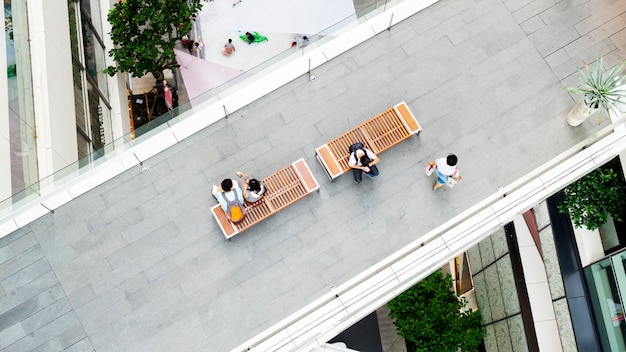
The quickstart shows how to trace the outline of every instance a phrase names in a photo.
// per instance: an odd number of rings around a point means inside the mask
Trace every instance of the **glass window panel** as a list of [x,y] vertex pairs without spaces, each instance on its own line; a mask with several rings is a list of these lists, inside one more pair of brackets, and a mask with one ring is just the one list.
[[80,61],[79,47],[78,20],[77,21],[78,15],[76,5],[73,0],[69,0],[68,6],[69,16],[69,20],[70,34],[72,55],[73,55],[75,59]]
[[100,43],[96,41],[94,51],[95,51],[96,69],[96,80],[99,89],[103,96],[108,100],[108,87],[106,75],[102,72],[106,68],[105,55],[105,51],[103,47],[98,44]]
[[104,97],[108,97],[108,88],[105,74],[102,72],[105,67],[105,52],[103,48],[93,35],[92,29],[87,20],[82,20],[83,30],[83,34],[84,58],[85,68],[89,77],[95,81]]
[[82,131],[77,130],[77,142],[78,150],[79,166],[83,166],[89,163],[89,158],[87,157],[91,152],[90,142],[87,136],[83,135]]
[[625,335],[626,337],[626,325],[623,306],[618,292],[613,269],[611,265],[611,259],[607,258],[586,268],[585,273],[586,280],[589,288],[591,302],[594,316],[602,344],[606,350],[617,351],[622,351],[626,350]]
[[84,98],[82,78],[81,70],[78,64],[74,62],[73,67],[74,97],[76,120],[77,127],[83,131],[87,131],[87,126],[85,110],[84,102]]
[[[7,71],[7,91],[0,94],[7,94],[11,164],[11,178],[12,192],[24,195],[29,192],[22,192],[25,188],[35,184],[38,180],[37,160],[34,123],[34,112],[31,65],[30,59],[27,8],[24,0],[4,0],[4,15]],[[19,200],[22,196],[13,197],[14,202]]]
[[100,13],[100,9],[99,0],[82,0],[81,5],[82,3],[83,11],[86,16],[90,20],[99,36],[102,37],[101,18]]
[[91,83],[87,82],[88,94],[88,102],[89,116],[91,127],[91,135],[93,150],[101,149],[102,145],[100,138],[100,130],[101,124],[99,120],[99,105],[100,99],[95,87]]
[[95,51],[93,34],[87,21],[84,18],[82,21],[83,45],[84,49],[84,65],[88,75],[95,81],[97,82],[97,77],[96,56]]

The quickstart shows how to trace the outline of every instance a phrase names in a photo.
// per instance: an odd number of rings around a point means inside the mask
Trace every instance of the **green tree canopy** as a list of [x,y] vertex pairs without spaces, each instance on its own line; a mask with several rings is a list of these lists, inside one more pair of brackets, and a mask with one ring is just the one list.
[[107,17],[112,26],[111,35],[115,47],[109,51],[109,55],[114,59],[117,65],[106,68],[104,72],[112,76],[117,72],[128,72],[134,77],[141,77],[149,72],[153,74],[157,81],[162,81],[163,71],[177,65],[174,52],[175,38],[172,38],[172,34],[180,35],[188,32],[192,29],[191,16],[196,14],[202,7],[201,0],[121,0],[114,4]]
[[388,303],[390,311],[390,316],[393,320],[399,335],[408,341],[412,342],[418,352],[437,352],[442,351],[457,352],[459,348],[463,351],[477,351],[485,332],[480,326],[480,314],[471,310],[461,311],[467,302],[458,298],[452,290],[452,279],[449,273],[444,277],[440,270],[429,276]]
[[626,183],[621,173],[616,171],[620,166],[619,162],[615,160],[599,168],[568,186],[563,191],[563,199],[561,203],[558,207],[559,212],[569,214],[575,226],[579,228],[583,226],[590,230],[594,230],[606,223],[609,215],[616,221],[621,221],[626,208]]

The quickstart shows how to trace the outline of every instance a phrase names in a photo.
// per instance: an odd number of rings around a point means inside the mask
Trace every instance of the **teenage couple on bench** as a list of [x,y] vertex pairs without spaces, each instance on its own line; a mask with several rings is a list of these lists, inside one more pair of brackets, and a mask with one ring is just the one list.
[[238,176],[244,180],[243,191],[237,182],[229,178],[223,180],[218,188],[215,184],[212,189],[212,195],[216,198],[230,221],[236,224],[245,218],[245,211],[244,200],[248,203],[254,203],[260,200],[267,189],[264,184],[255,178],[241,172],[237,172]]

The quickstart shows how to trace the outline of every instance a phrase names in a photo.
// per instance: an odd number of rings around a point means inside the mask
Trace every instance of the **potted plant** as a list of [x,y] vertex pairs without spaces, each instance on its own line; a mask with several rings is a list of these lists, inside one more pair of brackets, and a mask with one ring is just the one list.
[[598,112],[598,124],[600,123],[602,114],[606,112],[607,116],[612,108],[620,111],[621,105],[626,103],[626,85],[623,84],[624,80],[623,69],[626,61],[621,62],[616,65],[610,70],[604,72],[603,57],[599,57],[593,64],[589,65],[584,61],[584,70],[578,67],[580,87],[566,87],[565,89],[572,93],[582,95],[582,100],[577,103],[570,111],[567,116],[567,122],[572,126],[578,126],[597,110]]

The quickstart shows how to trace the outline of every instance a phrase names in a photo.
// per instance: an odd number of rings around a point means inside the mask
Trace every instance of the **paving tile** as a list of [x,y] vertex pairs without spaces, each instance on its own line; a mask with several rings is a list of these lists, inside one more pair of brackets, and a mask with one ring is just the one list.
[[488,292],[485,276],[485,272],[483,271],[478,274],[474,275],[473,279],[475,288],[477,302],[479,309],[481,313],[481,324],[485,325],[495,321],[491,313],[491,307],[489,299],[487,292]]
[[594,29],[590,32],[583,35],[575,41],[567,44],[564,48],[570,57],[580,56],[580,54],[594,48],[598,44],[608,39],[615,34],[623,30],[626,19],[626,12],[620,16],[616,17]]
[[546,63],[553,69],[560,66],[561,64],[568,63],[571,58],[565,50],[565,49],[562,48],[550,54],[545,57]]
[[[47,307],[62,299],[65,295],[60,285],[56,285],[47,290],[42,292],[36,296],[26,300],[13,308],[2,314],[0,314],[0,331],[1,331],[10,326],[22,322]],[[22,330],[24,330],[25,326],[22,326]]]
[[27,249],[23,252],[4,262],[0,266],[0,281],[14,274],[28,266],[38,261],[43,258],[45,254],[39,245],[36,244],[31,247]]
[[476,274],[480,272],[483,268],[482,261],[480,256],[479,249],[478,245],[471,247],[467,252],[470,265],[473,274]]
[[485,327],[485,335],[484,339],[485,347],[486,351],[498,351],[497,338],[493,324],[491,324]]
[[76,316],[72,311],[56,319],[48,324],[25,336],[19,340],[5,348],[3,351],[10,352],[15,352],[35,350],[49,341],[80,324],[80,323]]
[[0,330],[0,348],[4,349],[22,338],[26,335],[21,325],[19,324],[14,324],[5,329]]
[[496,231],[492,234],[490,236],[491,241],[494,252],[494,258],[500,258],[509,253],[508,245],[505,232],[504,231],[504,227]]
[[30,298],[34,297],[58,284],[58,281],[52,271],[48,271],[40,276],[33,279],[22,286],[18,287],[13,290],[7,290],[7,295],[1,298],[0,299],[0,315],[19,305]]
[[537,15],[544,11],[549,9],[554,6],[556,0],[534,0],[515,10],[511,12],[516,21],[519,23],[523,22]]
[[523,322],[521,315],[511,316],[507,321],[509,327],[511,343],[512,351],[519,352],[525,352],[529,350],[528,345],[526,338],[525,330]]
[[491,264],[495,262],[496,258],[494,252],[493,245],[490,241],[487,241],[479,243],[479,248],[483,265],[486,267]]
[[63,297],[63,298],[47,306],[25,319],[23,319],[21,323],[25,332],[30,333],[46,325],[69,312],[73,309],[67,297]]
[[598,7],[592,5],[593,3],[588,4],[589,7],[593,6],[593,11],[589,11],[589,16],[583,20],[575,24],[575,28],[579,33],[584,34],[590,33],[599,30],[603,32],[607,30],[607,27],[619,28],[623,28],[624,19],[626,15],[624,13],[626,10],[626,3],[619,1],[614,2],[610,2]]
[[553,302],[561,343],[564,352],[571,352],[578,351],[571,320],[569,309],[566,298],[561,298]]
[[95,351],[88,338],[82,338],[82,339],[64,349],[64,352],[90,352]]
[[[3,242],[7,242],[6,244],[0,247],[0,263],[3,264],[7,261],[15,257],[25,251],[38,244],[37,239],[31,231],[27,233],[19,236],[7,236],[1,239]],[[10,242],[8,240],[14,237],[16,238]]]
[[513,351],[513,348],[509,330],[509,326],[507,320],[501,320],[493,324],[494,328],[494,333],[496,337],[497,343],[498,351]]
[[536,15],[520,23],[520,26],[523,30],[526,35],[530,35],[546,27],[546,23],[545,23],[540,15]]
[[496,262],[500,286],[501,289],[506,316],[511,316],[520,313],[520,305],[514,276],[511,264],[510,257],[507,255]]
[[501,289],[501,281],[499,277],[498,269],[496,265],[492,265],[484,270],[485,274],[485,281],[487,289],[487,293],[489,298],[489,302],[491,310],[492,318],[495,321],[502,319],[506,317],[506,312],[504,300],[503,293]]
[[31,351],[36,352],[41,352],[62,351],[64,350],[62,346],[57,338],[52,338],[54,339],[49,340],[43,344],[31,350]]
[[543,260],[550,289],[551,297],[554,300],[563,297],[565,294],[561,273],[555,246],[553,233],[551,227],[547,227],[539,232],[539,236],[543,254]]
[[583,62],[592,63],[599,57],[612,52],[616,50],[616,47],[610,39],[606,39],[596,43],[591,47],[574,57],[553,68],[553,70],[557,77],[564,80],[564,86],[577,86],[579,82],[576,78],[579,74],[577,69],[584,66]]
[[530,38],[535,46],[537,51],[544,57],[548,56],[563,48],[567,44],[579,38],[580,34],[571,26],[563,26],[560,28],[554,28],[550,27],[549,29],[537,31],[530,36]]

